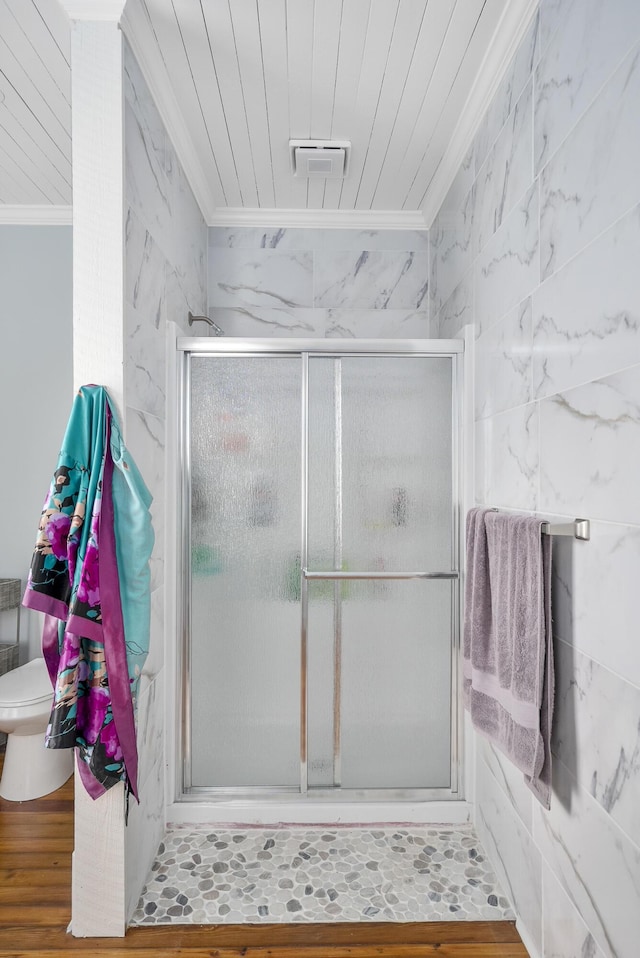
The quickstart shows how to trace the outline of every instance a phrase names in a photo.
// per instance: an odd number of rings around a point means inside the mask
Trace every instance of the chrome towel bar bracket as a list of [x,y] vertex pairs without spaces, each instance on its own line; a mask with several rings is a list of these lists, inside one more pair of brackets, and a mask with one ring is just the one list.
[[548,522],[542,522],[541,533],[553,536],[570,536],[579,540],[590,541],[590,520],[577,518],[572,522],[564,524],[552,524]]

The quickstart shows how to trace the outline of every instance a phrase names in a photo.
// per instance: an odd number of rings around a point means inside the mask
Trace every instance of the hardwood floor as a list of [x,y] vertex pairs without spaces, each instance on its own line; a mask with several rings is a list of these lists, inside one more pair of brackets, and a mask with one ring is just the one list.
[[[70,919],[71,855],[73,840],[73,784],[71,780],[57,792],[30,803],[13,803],[0,800],[0,958],[67,958],[162,958],[173,955],[182,958],[428,958],[529,958],[512,922],[348,923],[329,925],[230,925],[142,927],[131,928],[124,939],[76,939],[65,932]],[[96,886],[96,904],[99,908],[99,885]]]

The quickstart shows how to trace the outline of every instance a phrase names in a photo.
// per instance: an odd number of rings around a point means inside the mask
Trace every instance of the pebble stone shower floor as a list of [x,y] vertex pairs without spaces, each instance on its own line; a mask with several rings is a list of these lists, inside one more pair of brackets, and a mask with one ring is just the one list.
[[201,923],[362,922],[376,921],[513,920],[516,916],[500,887],[472,826],[299,827],[285,826],[233,829],[191,825],[171,827],[161,845],[132,921],[133,925]]

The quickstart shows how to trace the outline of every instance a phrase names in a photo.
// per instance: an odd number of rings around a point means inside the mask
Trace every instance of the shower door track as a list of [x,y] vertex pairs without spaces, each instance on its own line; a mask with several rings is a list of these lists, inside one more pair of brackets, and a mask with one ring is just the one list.
[[[462,727],[461,681],[458,666],[460,642],[460,517],[461,455],[459,431],[461,422],[463,341],[459,340],[343,340],[248,339],[212,342],[204,337],[179,339],[176,346],[183,357],[178,369],[178,416],[180,476],[179,489],[181,546],[178,550],[178,583],[182,583],[177,602],[182,651],[179,657],[178,693],[181,701],[182,730],[177,742],[178,773],[177,802],[280,803],[320,800],[324,803],[364,802],[411,803],[462,799],[460,738]],[[191,707],[190,512],[190,356],[218,358],[265,358],[299,356],[302,364],[301,574],[300,685],[300,786],[195,786],[191,784]],[[336,360],[335,380],[336,396],[340,381],[340,358],[345,357],[386,357],[451,358],[452,367],[452,569],[443,572],[315,571],[308,569],[308,407],[309,401],[308,364],[310,355]],[[451,787],[343,788],[340,784],[339,696],[341,639],[341,580],[410,580],[451,580],[451,712],[450,717]],[[321,580],[334,581],[336,598],[334,617],[334,695],[334,785],[309,786],[307,760],[307,648],[308,582]],[[334,563],[338,565],[342,557],[341,502],[336,502]],[[341,487],[341,450],[336,450],[336,491]],[[335,405],[336,425],[342,411]]]

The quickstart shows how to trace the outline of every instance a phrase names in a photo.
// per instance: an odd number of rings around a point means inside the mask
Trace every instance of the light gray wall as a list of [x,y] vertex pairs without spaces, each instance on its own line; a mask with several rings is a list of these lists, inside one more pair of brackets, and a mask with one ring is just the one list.
[[[0,557],[0,577],[19,577],[25,582],[35,541],[40,513],[56,463],[73,398],[72,361],[72,226],[2,226],[0,230],[0,446],[3,464],[0,473],[0,499],[3,503]],[[22,658],[33,657],[39,650],[41,617],[37,614],[23,611]],[[3,639],[13,630],[13,616],[4,615],[2,619]]]
[[637,604],[640,571],[640,176],[640,5],[624,0],[544,0],[481,126],[433,227],[431,292],[434,321],[445,338],[469,322],[476,330],[476,502],[559,519],[584,516],[592,520],[592,541],[554,540],[553,608],[557,680],[553,743],[554,789],[550,813],[541,810],[511,765],[482,740],[477,767],[477,827],[525,926],[533,955],[548,958],[636,958],[640,936],[640,743],[640,651]]

